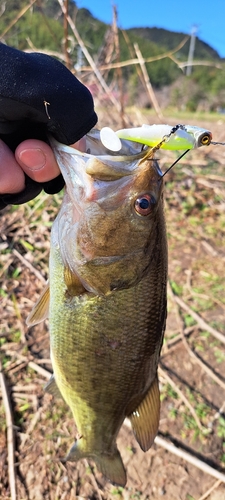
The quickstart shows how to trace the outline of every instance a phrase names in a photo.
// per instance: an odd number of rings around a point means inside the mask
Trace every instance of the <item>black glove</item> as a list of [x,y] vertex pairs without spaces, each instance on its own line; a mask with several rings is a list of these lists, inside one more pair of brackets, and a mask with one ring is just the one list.
[[[65,66],[52,57],[37,53],[25,53],[0,43],[0,61],[1,65],[0,90],[0,138],[14,151],[20,142],[29,138],[39,139],[48,142],[48,133],[52,134],[58,141],[68,145],[77,141],[93,128],[97,121],[97,116],[94,110],[93,100],[90,92]],[[26,188],[20,193],[0,195],[0,209],[11,203],[18,204],[28,201],[36,196],[43,188],[47,193],[52,194],[62,189],[64,182],[61,175],[51,181],[43,183],[37,183],[25,175]]]

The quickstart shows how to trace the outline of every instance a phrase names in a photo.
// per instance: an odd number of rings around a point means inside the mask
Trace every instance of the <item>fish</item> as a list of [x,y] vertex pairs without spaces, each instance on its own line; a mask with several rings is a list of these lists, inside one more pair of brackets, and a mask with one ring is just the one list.
[[120,129],[115,132],[109,127],[102,127],[100,134],[102,143],[107,147],[113,151],[119,151],[122,146],[120,139],[123,139],[136,142],[148,146],[168,150],[176,150],[195,149],[204,146],[210,145],[212,138],[212,134],[209,130],[190,125],[178,125],[172,126],[164,124],[145,125],[145,124],[140,127],[124,129]]
[[163,201],[163,177],[157,161],[144,151],[133,150],[131,145],[125,145],[121,155],[108,155],[101,143],[99,132],[89,136],[86,154],[52,140],[52,146],[66,185],[64,197],[58,214],[52,226],[49,271],[49,283],[27,320],[28,325],[36,324],[49,313],[50,345],[53,374],[46,386],[46,391],[63,398],[72,411],[77,430],[76,439],[64,461],[75,461],[84,458],[93,460],[98,468],[112,483],[124,487],[127,479],[124,465],[116,443],[117,437],[125,418],[129,418],[137,441],[144,452],[152,446],[158,430],[160,410],[160,397],[157,371],[166,323],[167,305],[167,242]]

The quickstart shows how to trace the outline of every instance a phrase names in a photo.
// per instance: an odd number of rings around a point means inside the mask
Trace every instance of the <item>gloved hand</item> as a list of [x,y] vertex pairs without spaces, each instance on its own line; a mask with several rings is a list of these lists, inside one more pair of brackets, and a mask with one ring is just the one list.
[[[92,97],[88,89],[78,80],[72,74],[64,65],[49,56],[37,53],[27,54],[0,43],[1,78],[0,83],[0,138],[9,146],[12,151],[24,140],[29,138],[43,140],[48,143],[48,133],[52,134],[58,141],[69,145],[79,140],[96,124],[97,120]],[[48,193],[52,194],[62,189],[64,182],[61,176],[42,184],[37,183],[25,175],[25,188],[21,193],[0,195],[0,209],[10,203],[21,204],[33,198],[43,189]]]

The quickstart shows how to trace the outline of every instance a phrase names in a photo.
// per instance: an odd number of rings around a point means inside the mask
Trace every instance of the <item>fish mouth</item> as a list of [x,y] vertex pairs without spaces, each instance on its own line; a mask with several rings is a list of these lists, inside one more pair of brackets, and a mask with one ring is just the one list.
[[[142,159],[146,154],[147,149],[143,149],[143,144],[140,144],[140,150],[134,149],[133,144],[129,141],[124,141],[124,146],[121,150],[119,155],[112,152],[111,150],[109,155],[108,151],[103,145],[95,136],[94,140],[89,132],[87,135],[87,152],[82,152],[78,150],[73,147],[63,144],[57,141],[54,137],[50,136],[49,140],[53,149],[63,153],[67,153],[71,155],[77,155],[86,159],[96,157],[100,157],[103,162],[105,160],[113,163],[118,162],[137,161],[135,160]],[[98,152],[92,151],[97,144],[99,142]],[[89,143],[91,147],[88,147]],[[92,146],[94,142],[94,147]]]
[[[149,148],[138,151],[132,149],[132,142],[130,147],[126,146],[122,149],[119,155],[105,154],[108,152],[96,137],[93,139],[87,135],[87,152],[82,152],[71,147],[60,143],[51,137],[49,139],[55,155],[58,164],[66,185],[71,201],[76,198],[76,203],[80,198],[82,202],[86,200],[92,201],[96,201],[106,195],[111,198],[112,193],[121,188],[121,182],[126,184],[132,182],[132,178],[138,171],[140,162],[145,158]],[[95,196],[98,191],[99,195]]]

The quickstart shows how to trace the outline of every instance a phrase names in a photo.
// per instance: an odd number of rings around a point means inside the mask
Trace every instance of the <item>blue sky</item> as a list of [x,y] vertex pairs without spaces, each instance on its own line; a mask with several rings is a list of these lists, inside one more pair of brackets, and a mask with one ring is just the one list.
[[125,29],[132,27],[153,27],[164,28],[173,31],[183,32],[190,35],[193,26],[197,26],[197,36],[202,40],[210,45],[218,52],[221,57],[225,57],[225,0],[160,0],[156,1],[150,0],[76,0],[77,8],[87,8],[93,15],[102,21],[110,24],[112,19],[112,4],[117,5],[118,15],[118,26]]

